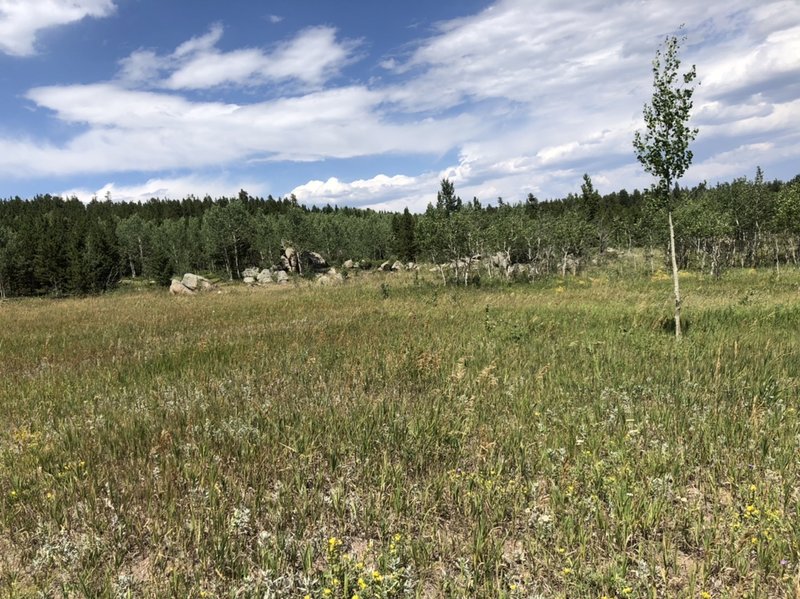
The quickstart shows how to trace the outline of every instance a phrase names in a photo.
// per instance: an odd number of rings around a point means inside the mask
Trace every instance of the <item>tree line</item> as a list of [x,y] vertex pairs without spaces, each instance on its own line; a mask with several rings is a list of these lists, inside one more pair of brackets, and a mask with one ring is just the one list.
[[[422,214],[382,212],[348,207],[300,205],[295,198],[257,198],[242,190],[237,197],[150,201],[143,203],[114,202],[109,199],[84,204],[76,198],[39,195],[30,199],[13,198],[0,201],[0,297],[99,293],[112,288],[125,278],[142,278],[166,285],[171,277],[191,270],[236,280],[248,266],[270,267],[279,263],[283,246],[319,252],[334,266],[349,259],[361,260],[366,268],[386,260],[417,261],[440,265],[444,281],[468,283],[480,274],[472,265],[475,257],[502,257],[496,274],[510,276],[512,264],[527,264],[526,276],[568,272],[613,249],[668,248],[667,215],[664,196],[651,190],[618,191],[601,195],[586,174],[579,191],[564,198],[541,202],[531,193],[521,202],[511,203],[499,198],[485,205],[477,198],[463,202],[451,181],[444,179],[435,199]],[[696,269],[719,275],[725,268],[797,265],[800,240],[800,175],[789,181],[766,181],[759,167],[753,179],[741,178],[712,187],[703,184],[690,188],[674,187],[669,193],[676,239],[676,258],[681,268]]]

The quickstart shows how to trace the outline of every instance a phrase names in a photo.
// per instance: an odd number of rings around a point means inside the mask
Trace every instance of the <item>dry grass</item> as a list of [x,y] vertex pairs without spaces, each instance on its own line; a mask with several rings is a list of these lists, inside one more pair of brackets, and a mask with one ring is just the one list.
[[660,328],[669,309],[668,282],[607,271],[584,277],[546,280],[530,285],[451,289],[405,275],[359,277],[338,288],[224,288],[223,293],[182,299],[147,291],[62,301],[30,300],[0,304],[0,589],[5,596],[339,597],[462,596],[507,597],[796,597],[800,533],[800,419],[797,415],[800,312],[798,273],[729,272],[721,280],[685,277],[690,334],[679,345]]

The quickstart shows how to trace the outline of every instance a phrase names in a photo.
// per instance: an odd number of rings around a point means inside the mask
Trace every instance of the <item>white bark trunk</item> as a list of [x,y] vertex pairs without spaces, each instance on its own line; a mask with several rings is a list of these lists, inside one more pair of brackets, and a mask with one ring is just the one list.
[[670,249],[674,289],[675,307],[675,330],[676,338],[680,339],[682,335],[681,326],[681,300],[679,284],[678,269],[676,255],[675,237],[671,209],[668,214],[670,237]]

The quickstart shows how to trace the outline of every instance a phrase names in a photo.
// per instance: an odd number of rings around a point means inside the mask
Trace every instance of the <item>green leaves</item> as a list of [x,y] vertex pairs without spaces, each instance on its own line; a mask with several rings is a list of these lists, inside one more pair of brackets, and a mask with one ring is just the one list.
[[658,49],[653,64],[653,95],[650,103],[644,105],[643,112],[646,129],[643,133],[639,131],[635,133],[633,144],[637,158],[646,171],[658,179],[656,188],[667,198],[672,183],[681,178],[692,162],[693,154],[688,145],[696,138],[699,129],[688,127],[692,105],[693,88],[692,84],[696,78],[696,68],[693,64],[691,69],[680,76],[681,85],[677,85],[681,62],[678,55],[681,42],[686,39],[671,36],[666,38],[662,49]]

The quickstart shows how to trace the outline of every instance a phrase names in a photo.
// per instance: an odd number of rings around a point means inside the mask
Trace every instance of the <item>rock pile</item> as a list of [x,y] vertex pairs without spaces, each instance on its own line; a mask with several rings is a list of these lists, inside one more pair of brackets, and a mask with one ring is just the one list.
[[214,285],[207,279],[201,276],[190,273],[186,273],[181,280],[172,280],[169,291],[173,295],[192,295],[201,291],[208,291],[214,289]]

